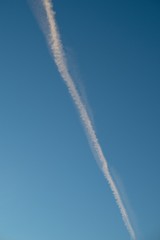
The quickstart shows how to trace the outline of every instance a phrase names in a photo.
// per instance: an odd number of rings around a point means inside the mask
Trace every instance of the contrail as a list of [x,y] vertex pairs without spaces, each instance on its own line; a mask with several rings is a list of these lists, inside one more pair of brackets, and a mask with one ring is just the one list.
[[54,14],[53,7],[51,0],[41,0],[45,11],[48,24],[48,32],[46,36],[48,40],[51,51],[56,65],[60,74],[67,86],[69,92],[77,108],[84,127],[93,150],[102,171],[104,175],[107,180],[120,211],[122,218],[127,229],[132,239],[136,240],[135,232],[131,224],[126,210],[124,206],[117,188],[115,183],[113,180],[109,170],[107,161],[103,153],[97,137],[90,118],[86,108],[81,98],[74,82],[71,75],[70,75],[68,67],[65,59],[65,55],[58,30]]

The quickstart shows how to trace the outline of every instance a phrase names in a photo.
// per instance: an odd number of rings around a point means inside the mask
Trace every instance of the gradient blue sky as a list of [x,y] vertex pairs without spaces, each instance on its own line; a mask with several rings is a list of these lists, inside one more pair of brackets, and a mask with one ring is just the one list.
[[[110,190],[91,152],[77,112],[49,52],[45,39],[27,2],[22,0],[11,1],[7,0],[0,2],[0,27],[1,31],[0,46],[0,175],[0,240],[40,240],[44,239],[69,240],[106,240],[129,239],[129,235],[125,228]],[[159,108],[160,98],[159,90],[160,86],[160,5],[158,0],[134,1],[102,0],[98,1],[84,0],[55,1],[54,5],[57,21],[62,38],[71,71],[77,82],[82,85],[85,90],[92,113],[96,130],[113,175],[118,184],[128,212],[137,233],[138,240],[160,240],[160,173],[160,146],[160,112]]]

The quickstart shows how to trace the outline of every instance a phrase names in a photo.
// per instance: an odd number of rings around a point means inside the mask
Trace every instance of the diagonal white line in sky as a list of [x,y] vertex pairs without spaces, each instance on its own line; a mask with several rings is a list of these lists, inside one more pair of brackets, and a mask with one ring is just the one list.
[[124,223],[132,239],[132,240],[136,240],[136,236],[125,207],[122,201],[117,187],[110,173],[107,161],[104,155],[101,147],[97,137],[91,120],[85,105],[84,105],[80,95],[76,87],[73,79],[69,72],[65,58],[65,54],[63,48],[57,25],[55,20],[52,2],[49,0],[41,0],[45,9],[48,26],[47,30],[49,31],[45,34],[48,40],[51,51],[56,65],[61,76],[64,81],[73,100],[77,108],[84,127],[85,129],[95,155],[98,160],[98,164],[99,164],[104,175],[110,187],[112,192],[121,214]]

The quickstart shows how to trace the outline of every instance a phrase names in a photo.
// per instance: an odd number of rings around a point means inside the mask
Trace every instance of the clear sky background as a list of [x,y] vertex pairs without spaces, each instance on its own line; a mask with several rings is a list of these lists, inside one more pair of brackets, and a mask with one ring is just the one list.
[[[44,239],[69,240],[126,240],[130,238],[124,226],[119,212],[107,183],[96,163],[89,146],[76,109],[51,57],[45,39],[31,10],[26,0],[8,1],[0,1],[0,172],[0,240],[40,240]],[[160,93],[160,2],[156,0],[137,0],[133,1],[103,0],[98,1],[84,0],[54,0],[54,6],[56,13],[56,18],[62,38],[71,71],[76,81],[83,88],[88,100],[98,137],[108,161],[114,178],[117,183],[139,240],[160,240],[160,149],[159,145],[160,141]]]

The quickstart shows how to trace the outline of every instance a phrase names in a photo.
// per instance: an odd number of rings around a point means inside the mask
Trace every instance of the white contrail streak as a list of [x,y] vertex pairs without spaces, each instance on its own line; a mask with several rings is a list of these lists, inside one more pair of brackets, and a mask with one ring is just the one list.
[[70,74],[65,59],[65,55],[56,23],[52,4],[51,0],[41,0],[44,7],[48,24],[48,35],[46,36],[49,42],[50,48],[59,72],[66,84],[70,94],[77,108],[84,127],[86,131],[88,137],[95,154],[102,171],[103,171],[104,175],[108,182],[115,199],[120,211],[122,218],[127,229],[132,239],[136,240],[135,232],[131,224],[126,210],[124,206],[117,188],[113,180],[109,170],[107,161],[103,153],[95,132],[94,128],[86,108],[82,101],[78,91],[77,90],[71,75]]

